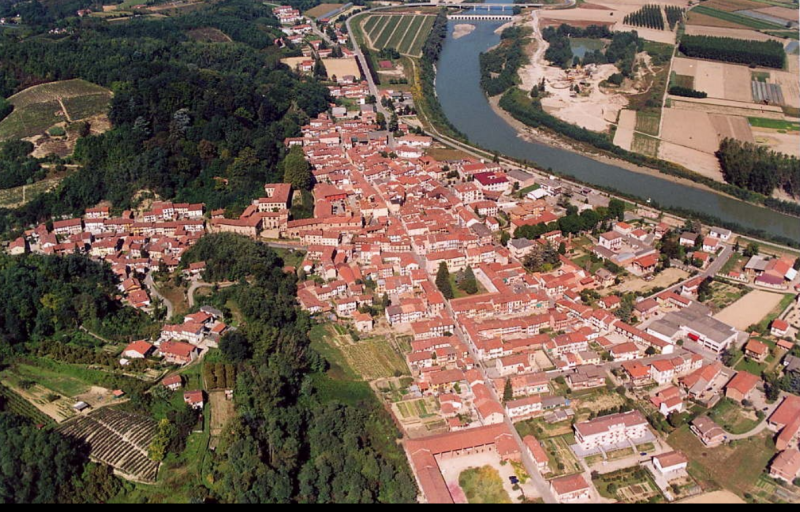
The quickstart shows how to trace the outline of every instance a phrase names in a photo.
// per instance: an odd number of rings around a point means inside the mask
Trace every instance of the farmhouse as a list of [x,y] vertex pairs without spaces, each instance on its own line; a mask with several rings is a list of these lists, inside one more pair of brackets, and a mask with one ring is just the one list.
[[172,341],[163,341],[159,347],[159,351],[164,358],[168,363],[182,365],[188,364],[196,359],[199,351],[196,347],[187,343]]
[[725,392],[725,396],[739,402],[749,398],[750,394],[755,388],[761,379],[757,376],[745,371],[739,371],[734,377],[726,386]]
[[138,340],[129,344],[122,353],[123,356],[129,359],[140,359],[148,357],[152,353],[154,349],[153,345],[143,340]]
[[701,416],[691,421],[691,430],[707,447],[714,447],[718,446],[727,439],[726,432],[707,416]]
[[168,389],[174,391],[182,387],[182,377],[178,374],[173,374],[166,377],[162,380],[162,385]]
[[191,391],[186,391],[184,394],[184,402],[188,405],[193,409],[202,410],[204,405],[204,394],[202,390],[195,390]]
[[678,475],[681,470],[686,470],[688,464],[688,460],[682,452],[678,451],[672,451],[657,455],[652,458],[653,465],[661,474],[669,479]]

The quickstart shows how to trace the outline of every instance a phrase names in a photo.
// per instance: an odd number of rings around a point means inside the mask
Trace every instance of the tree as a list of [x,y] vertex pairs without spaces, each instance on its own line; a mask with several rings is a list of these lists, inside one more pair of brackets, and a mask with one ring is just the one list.
[[760,248],[758,244],[754,242],[749,242],[743,253],[744,256],[749,258],[758,255],[760,251]]
[[566,245],[564,241],[560,242],[558,249],[558,253],[561,255],[565,255],[566,253]]
[[313,176],[310,170],[310,167],[300,146],[293,146],[285,158],[283,163],[284,167],[284,182],[291,184],[295,189],[302,190],[310,190],[313,183]]
[[648,346],[646,350],[645,349],[645,354],[649,356],[656,354],[656,349],[652,346]]
[[613,198],[609,202],[608,210],[612,217],[615,217],[619,221],[624,221],[625,203],[619,199]]
[[450,281],[450,275],[449,271],[445,262],[441,262],[438,269],[437,274],[436,281],[436,286],[446,299],[452,299],[454,295]]
[[510,379],[506,379],[503,395],[503,401],[504,403],[509,401],[513,399],[513,388],[511,383],[511,379],[509,378]]
[[471,267],[468,265],[464,273],[464,276],[459,286],[464,292],[470,295],[477,293],[478,289],[477,280]]

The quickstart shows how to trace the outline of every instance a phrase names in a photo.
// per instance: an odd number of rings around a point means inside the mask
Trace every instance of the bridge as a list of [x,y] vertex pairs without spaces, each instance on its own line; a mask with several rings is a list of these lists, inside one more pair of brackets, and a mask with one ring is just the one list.
[[452,15],[448,15],[448,20],[512,20],[513,15],[493,14],[456,14]]

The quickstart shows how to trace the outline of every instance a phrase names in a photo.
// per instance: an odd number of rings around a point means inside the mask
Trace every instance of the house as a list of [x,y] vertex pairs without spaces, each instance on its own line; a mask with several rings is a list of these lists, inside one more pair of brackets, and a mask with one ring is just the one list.
[[682,475],[678,472],[686,470],[688,463],[687,457],[681,451],[670,451],[654,456],[652,459],[653,466],[668,480]]
[[508,401],[505,405],[505,409],[510,419],[513,420],[525,418],[533,416],[542,412],[542,399],[540,395],[534,395],[529,397]]
[[581,473],[573,475],[554,479],[550,481],[550,488],[559,503],[569,503],[589,499],[591,496],[591,485],[585,479]]
[[199,352],[198,348],[187,343],[168,340],[161,343],[159,347],[159,351],[164,358],[165,361],[172,364],[184,365],[194,361],[197,357]]
[[528,435],[523,438],[523,442],[528,450],[531,456],[535,462],[539,471],[543,473],[546,473],[550,471],[549,466],[549,459],[547,454],[538,439],[531,435]]
[[774,478],[783,480],[788,483],[793,483],[800,473],[800,451],[796,448],[792,448],[783,451],[778,454],[772,462],[770,468],[770,475]]
[[763,362],[769,354],[769,346],[762,342],[755,339],[750,339],[746,344],[744,348],[745,356],[749,358],[759,362]]
[[138,340],[129,344],[122,353],[123,356],[129,359],[142,359],[148,357],[154,350],[154,346],[151,344],[143,340]]
[[729,240],[731,235],[731,231],[727,229],[718,227],[710,227],[709,230],[709,236],[716,238],[720,240],[725,241]]
[[633,342],[627,342],[610,347],[609,354],[612,356],[614,361],[627,361],[639,358],[640,356],[640,351],[637,345]]
[[184,394],[184,402],[188,405],[193,409],[202,410],[204,406],[204,392],[201,390],[195,390],[191,391],[186,391]]
[[166,377],[162,380],[162,385],[168,389],[174,391],[182,387],[183,382],[182,381],[182,377],[178,374],[173,374]]
[[691,423],[691,430],[707,447],[715,447],[720,445],[727,439],[727,435],[723,429],[707,416],[704,415],[694,419]]
[[745,371],[740,371],[727,383],[725,390],[725,396],[739,402],[748,398],[761,379],[757,376]]
[[683,232],[680,236],[679,241],[680,245],[686,247],[694,247],[696,243],[697,239],[699,235],[697,233],[687,232]]
[[771,331],[770,331],[773,336],[780,337],[786,336],[788,332],[789,324],[784,320],[776,318],[772,321],[771,326]]
[[604,386],[606,377],[604,367],[596,366],[581,366],[573,373],[566,375],[566,381],[571,390],[576,390],[587,389]]
[[615,445],[624,441],[644,438],[648,433],[648,422],[639,410],[635,410],[626,412],[608,415],[574,424],[576,442],[585,450],[604,446]]
[[373,322],[372,317],[367,313],[363,313],[357,312],[352,315],[356,329],[360,332],[367,332],[372,330],[373,326]]
[[674,412],[679,412],[683,411],[684,407],[679,388],[675,386],[670,386],[656,393],[657,394],[651,398],[651,402],[658,408],[660,413],[665,417]]

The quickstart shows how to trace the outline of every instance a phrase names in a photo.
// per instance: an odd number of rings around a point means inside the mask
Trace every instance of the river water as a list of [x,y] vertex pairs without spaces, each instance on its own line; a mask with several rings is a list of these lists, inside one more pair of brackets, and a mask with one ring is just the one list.
[[437,67],[436,91],[445,114],[455,127],[468,136],[469,140],[488,150],[495,150],[504,155],[533,162],[543,169],[551,168],[559,173],[575,177],[584,182],[609,187],[645,199],[650,198],[660,205],[683,208],[711,215],[724,220],[795,240],[800,240],[800,219],[788,216],[715,193],[602,163],[574,152],[534,142],[528,142],[518,137],[517,131],[493,111],[480,87],[479,55],[499,42],[501,37],[493,32],[503,23],[498,21],[470,21],[476,28],[473,32],[456,40],[452,38],[454,22],[448,23],[448,37],[443,47]]

